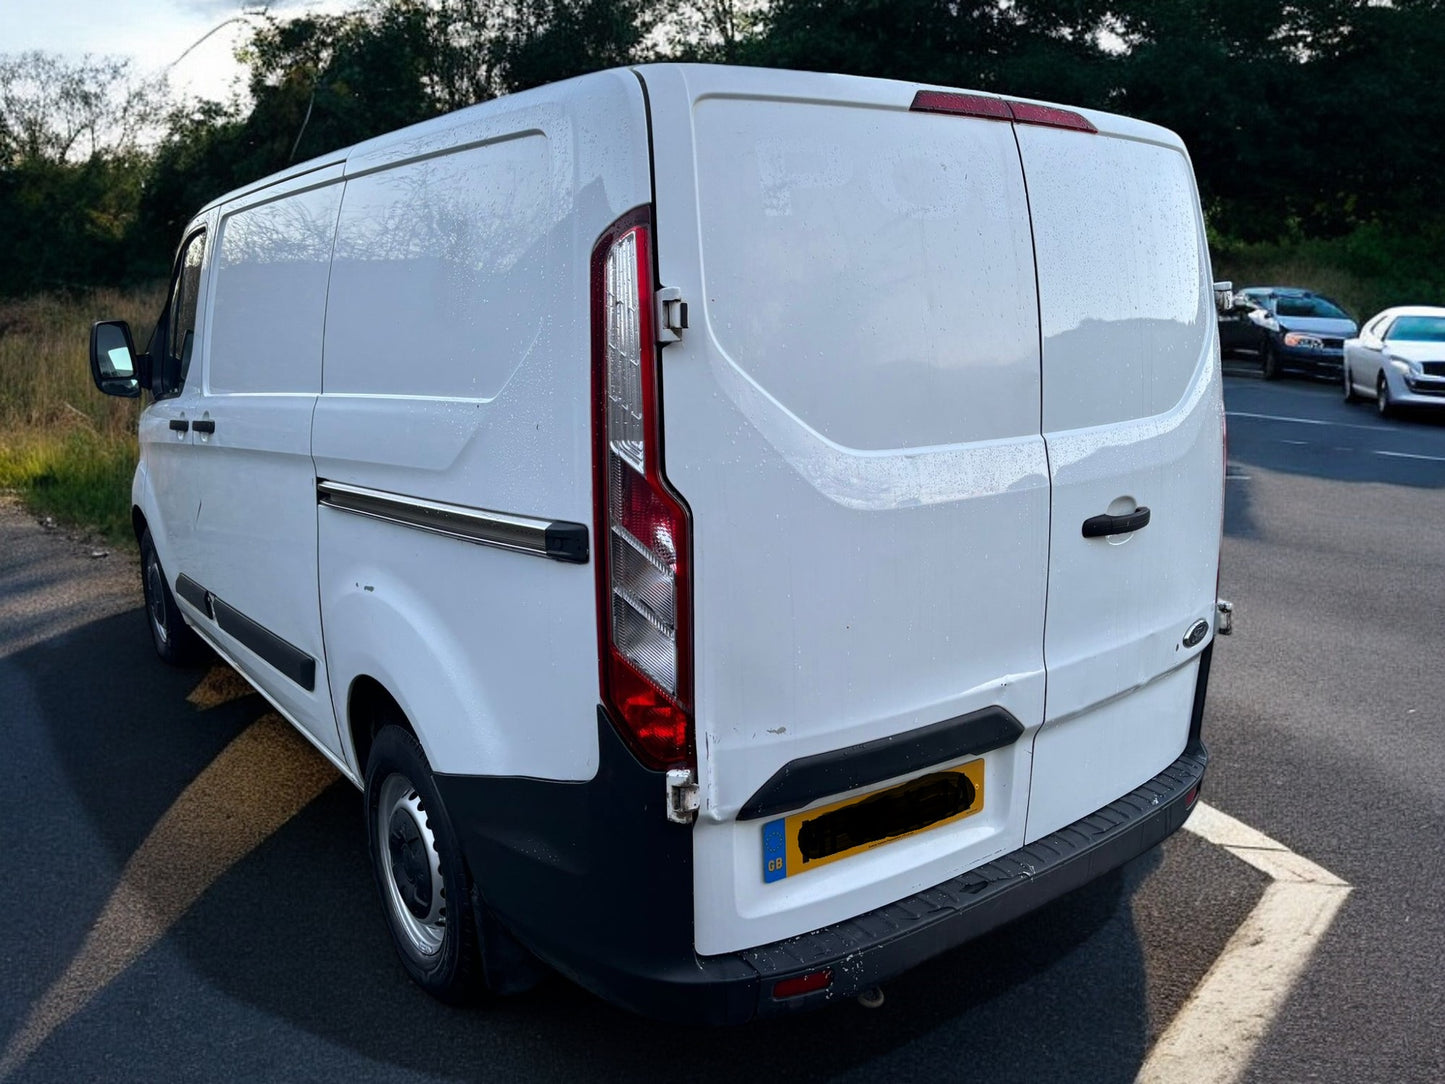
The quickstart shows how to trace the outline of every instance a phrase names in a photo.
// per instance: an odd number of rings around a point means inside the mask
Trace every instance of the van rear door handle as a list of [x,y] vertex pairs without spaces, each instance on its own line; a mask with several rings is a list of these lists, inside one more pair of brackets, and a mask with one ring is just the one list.
[[[193,421],[192,426],[196,432],[210,434],[215,432],[215,420],[205,419]],[[1144,510],[1147,522],[1147,509]]]
[[1086,519],[1082,525],[1082,535],[1086,538],[1104,537],[1132,532],[1144,527],[1150,522],[1151,514],[1149,507],[1139,507],[1134,512],[1121,515],[1102,514]]
[[182,419],[171,419],[169,422],[169,430],[183,433],[187,431],[189,427],[189,421]]

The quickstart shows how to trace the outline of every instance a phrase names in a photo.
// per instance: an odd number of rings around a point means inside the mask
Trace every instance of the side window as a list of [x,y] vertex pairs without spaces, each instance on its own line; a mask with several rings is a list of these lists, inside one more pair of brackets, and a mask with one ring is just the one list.
[[166,355],[161,361],[162,385],[161,395],[178,394],[183,387],[188,373],[196,336],[196,322],[201,272],[205,245],[205,234],[202,230],[188,239],[177,262],[177,271],[167,309],[169,317],[166,339]]

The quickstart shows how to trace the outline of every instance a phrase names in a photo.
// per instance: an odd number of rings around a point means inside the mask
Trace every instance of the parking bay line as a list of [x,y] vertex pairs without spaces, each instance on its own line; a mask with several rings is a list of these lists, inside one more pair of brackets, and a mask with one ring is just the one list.
[[1317,426],[1336,427],[1366,430],[1373,432],[1403,432],[1399,427],[1378,424],[1370,425],[1309,418],[1227,410],[1225,416],[1261,420],[1275,421]]
[[1272,877],[1260,900],[1152,1048],[1136,1078],[1136,1084],[1161,1084],[1186,1079],[1204,1084],[1228,1084],[1241,1078],[1255,1051],[1351,889],[1345,881],[1255,829],[1201,802],[1183,827]]

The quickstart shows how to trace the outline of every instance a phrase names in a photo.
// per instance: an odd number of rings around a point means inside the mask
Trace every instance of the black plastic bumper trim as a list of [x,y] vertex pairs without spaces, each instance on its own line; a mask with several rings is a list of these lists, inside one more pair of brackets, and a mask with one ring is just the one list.
[[307,691],[315,691],[316,660],[215,596],[210,596],[216,622],[221,629],[289,679]]
[[[1192,742],[1178,759],[1151,780],[1103,808],[1046,837],[944,883],[867,914],[806,935],[741,953],[762,979],[757,1015],[772,1015],[853,996],[958,945],[990,931],[1092,881],[1157,845],[1183,825],[1195,804],[1208,760],[1204,746]],[[834,981],[825,991],[780,1003],[765,995],[777,981],[833,965]]]
[[209,593],[195,581],[184,574],[180,574],[177,579],[175,588],[176,594],[205,614],[209,618],[214,619],[214,614]]
[[800,808],[816,800],[897,777],[963,757],[978,755],[1013,743],[1025,728],[1003,707],[993,706],[897,735],[790,761],[779,769],[740,809],[738,820],[752,820]]
[[[651,1017],[694,1023],[733,1024],[851,997],[926,960],[1020,917],[1147,851],[1183,825],[1192,807],[1208,761],[1204,746],[1192,741],[1177,760],[1139,788],[1059,831],[935,887],[855,918],[795,938],[733,954],[700,956],[694,951],[692,829],[666,820],[664,774],[640,766],[599,708],[599,768],[593,780],[572,783],[519,778],[437,775],[437,785],[461,839],[483,903],[519,942],[565,975],[615,1004]],[[770,996],[776,981],[831,967],[834,981],[826,990],[781,1001]]]

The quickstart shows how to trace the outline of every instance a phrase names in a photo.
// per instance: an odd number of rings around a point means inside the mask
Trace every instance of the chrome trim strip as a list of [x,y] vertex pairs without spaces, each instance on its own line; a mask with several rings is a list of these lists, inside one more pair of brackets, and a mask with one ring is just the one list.
[[455,505],[342,483],[317,479],[318,500],[321,505],[350,513],[427,531],[460,540],[572,563],[586,563],[588,559],[587,526],[580,524]]

